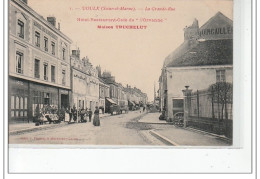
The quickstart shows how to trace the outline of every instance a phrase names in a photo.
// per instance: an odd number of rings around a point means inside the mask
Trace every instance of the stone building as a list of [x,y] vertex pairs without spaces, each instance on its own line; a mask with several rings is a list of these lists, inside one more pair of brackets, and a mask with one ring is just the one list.
[[80,59],[80,51],[78,50],[72,50],[71,61],[71,75],[72,97],[72,102],[71,106],[75,105],[75,107],[80,108],[86,108],[90,109],[94,112],[96,105],[98,108],[99,104],[99,84],[98,73],[97,71],[92,65],[87,57]]
[[106,108],[106,112],[110,112],[110,106],[113,105],[119,105],[119,99],[118,101],[119,93],[119,87],[118,83],[116,83],[114,75],[113,77],[110,72],[104,71],[102,74],[102,78],[107,85],[109,85],[109,98],[107,97],[105,102]]
[[203,25],[200,27],[196,18],[191,26],[184,28],[184,42],[165,59],[159,81],[159,88],[160,104],[161,110],[166,111],[167,120],[171,119],[176,112],[183,111],[183,100],[184,96],[182,91],[185,87],[189,87],[194,90],[199,90],[206,89],[211,85],[217,82],[226,82],[233,83],[233,22],[221,13],[219,12],[211,18]]
[[40,109],[45,105],[51,105],[58,109],[69,106],[71,93],[70,80],[70,46],[72,42],[70,38],[63,34],[57,24],[55,17],[48,17],[47,20],[40,15],[27,5],[27,1],[15,0],[9,0],[9,15],[9,69],[9,111],[10,121],[16,122],[21,121],[28,122],[32,120],[36,117]]
[[104,80],[101,78],[99,78],[99,109],[101,110],[100,112],[104,113],[106,110],[106,106],[105,104],[106,98],[109,98],[109,94],[110,86],[106,84]]

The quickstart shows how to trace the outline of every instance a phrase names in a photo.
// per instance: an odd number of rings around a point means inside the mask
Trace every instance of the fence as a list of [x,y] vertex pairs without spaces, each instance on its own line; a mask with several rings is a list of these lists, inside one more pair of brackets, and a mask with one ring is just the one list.
[[233,124],[233,115],[232,88],[232,84],[223,82],[211,85],[208,89],[194,92],[188,89],[184,90],[185,94],[186,127],[188,126],[211,132],[222,135],[224,135],[227,137],[232,138]]

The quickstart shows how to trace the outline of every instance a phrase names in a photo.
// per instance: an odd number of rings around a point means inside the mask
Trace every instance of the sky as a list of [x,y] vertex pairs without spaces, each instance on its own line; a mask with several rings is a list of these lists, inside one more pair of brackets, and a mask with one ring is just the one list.
[[[133,0],[44,0],[28,0],[28,5],[46,19],[49,16],[55,16],[57,23],[60,22],[61,31],[72,40],[71,50],[79,48],[81,52],[81,58],[88,57],[94,66],[100,65],[103,71],[110,71],[118,83],[127,84],[140,89],[147,94],[150,101],[153,100],[154,92],[154,83],[158,90],[158,81],[164,60],[167,56],[183,42],[184,38],[183,30],[185,26],[191,25],[195,17],[199,22],[199,26],[201,26],[219,11],[229,18],[233,20],[233,1],[229,0]],[[77,21],[77,18],[92,19],[90,18],[101,19],[126,19],[128,22],[107,22]],[[127,25],[146,26],[146,29],[116,29],[116,25]],[[121,10],[104,10],[101,8],[113,8],[116,7],[135,8],[135,11],[131,10],[119,11]],[[98,29],[97,25],[113,26],[113,29]],[[141,22],[141,19],[159,20],[161,22]],[[129,22],[130,17],[135,22]],[[92,6],[92,10],[87,9]],[[164,8],[168,10],[161,10]]]

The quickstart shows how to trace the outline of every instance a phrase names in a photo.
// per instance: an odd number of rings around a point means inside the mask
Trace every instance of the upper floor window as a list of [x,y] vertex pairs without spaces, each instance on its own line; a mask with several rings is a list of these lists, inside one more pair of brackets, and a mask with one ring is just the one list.
[[62,50],[62,59],[65,60],[66,58],[65,59],[66,56],[66,52],[65,54],[66,51],[64,47]]
[[62,70],[62,85],[66,85],[66,71],[64,70]]
[[51,82],[55,82],[55,66],[51,66]]
[[35,59],[35,63],[34,74],[35,78],[40,78],[40,61],[41,60]]
[[52,49],[52,54],[55,55],[55,43],[53,41],[51,44],[51,49],[52,47],[51,51]]
[[225,70],[216,70],[216,82],[225,82],[226,81]]
[[24,23],[22,21],[18,20],[18,33],[19,37],[24,38]]
[[40,33],[36,31],[35,34],[35,45],[38,47],[40,47]]
[[23,53],[19,52],[16,52],[16,73],[24,74],[23,73]]
[[44,37],[44,47],[45,51],[48,51],[48,38],[46,37]]
[[46,80],[47,82],[48,78],[48,64],[46,63],[44,63],[44,80]]

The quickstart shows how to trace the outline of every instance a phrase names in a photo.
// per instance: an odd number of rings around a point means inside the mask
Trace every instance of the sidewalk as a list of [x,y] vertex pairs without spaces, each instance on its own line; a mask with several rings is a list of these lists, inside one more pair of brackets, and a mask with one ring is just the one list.
[[[35,127],[35,123],[32,122],[28,123],[19,123],[9,124],[9,135],[13,135],[21,133],[34,131],[38,130],[49,129],[58,127],[62,127],[66,125],[68,125],[68,123],[63,121],[59,124],[53,124],[46,123],[42,125],[36,126]],[[110,114],[104,113],[106,114],[100,114],[100,118],[104,118],[112,115]]]
[[156,124],[170,124],[168,123],[164,120],[159,120],[159,115],[160,117],[161,113],[147,113],[147,115],[146,115],[137,122],[143,123]]
[[202,131],[198,133],[198,132],[187,130],[184,128],[178,128],[174,126],[170,128],[155,130],[151,131],[152,134],[157,136],[157,138],[162,138],[160,139],[164,140],[171,145],[178,146],[232,146],[229,142],[222,140],[220,137],[209,134],[211,133],[206,133]]

